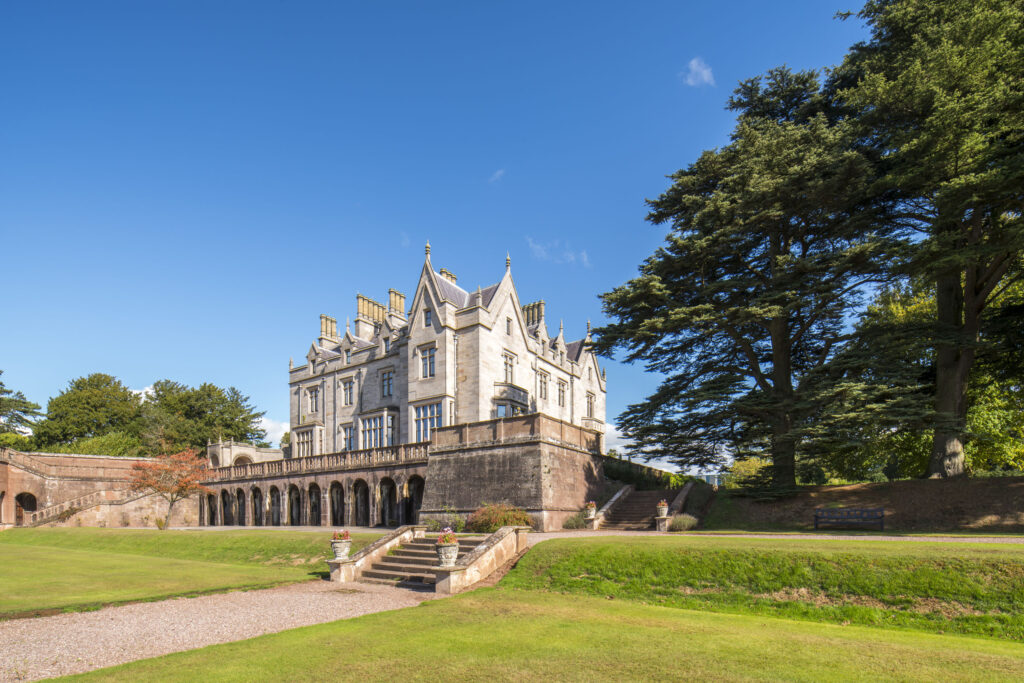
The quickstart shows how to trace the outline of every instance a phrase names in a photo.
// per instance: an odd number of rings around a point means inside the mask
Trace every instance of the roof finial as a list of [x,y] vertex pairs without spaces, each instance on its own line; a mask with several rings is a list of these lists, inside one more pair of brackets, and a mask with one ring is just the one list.
[[425,248],[425,256],[429,258],[431,251],[431,247],[428,239],[426,243]]
[[349,333],[350,331],[350,318],[347,317],[346,320],[346,333]]
[[289,368],[290,370],[294,369],[294,361],[292,356],[289,360]]
[[564,331],[564,320],[560,320],[560,324],[559,329],[560,334],[562,334]]
[[507,252],[506,257],[506,270],[510,270],[511,264],[511,260],[509,252]]
[[587,333],[590,334],[591,330],[591,321],[589,320],[588,319],[586,325]]

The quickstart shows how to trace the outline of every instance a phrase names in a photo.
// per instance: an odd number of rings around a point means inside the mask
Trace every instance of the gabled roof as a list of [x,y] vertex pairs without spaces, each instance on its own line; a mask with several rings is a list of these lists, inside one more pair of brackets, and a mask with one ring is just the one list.
[[479,291],[481,295],[481,300],[480,304],[485,307],[489,307],[500,284],[499,282]]
[[442,298],[452,303],[458,308],[464,308],[469,304],[470,294],[446,278],[435,272],[434,275]]
[[585,339],[581,339],[566,344],[566,353],[568,358],[574,362],[578,362],[585,346]]

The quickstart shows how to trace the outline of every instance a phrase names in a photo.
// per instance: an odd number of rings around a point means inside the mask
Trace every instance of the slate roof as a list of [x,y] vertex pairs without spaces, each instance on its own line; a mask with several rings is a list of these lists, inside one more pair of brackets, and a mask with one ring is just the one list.
[[585,345],[585,339],[581,339],[566,344],[566,353],[568,358],[574,362],[577,362],[581,356]]
[[435,273],[441,296],[445,299],[455,304],[457,308],[463,308],[469,304],[470,294],[439,274]]

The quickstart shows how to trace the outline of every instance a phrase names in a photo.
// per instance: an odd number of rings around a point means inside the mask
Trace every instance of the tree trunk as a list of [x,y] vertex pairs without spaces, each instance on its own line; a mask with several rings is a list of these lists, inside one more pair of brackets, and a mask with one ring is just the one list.
[[170,528],[171,522],[171,516],[175,501],[169,501],[168,509],[164,524],[162,530],[166,530]]
[[927,473],[929,477],[956,477],[964,474],[963,435],[966,429],[966,396],[968,372],[964,368],[965,361],[969,372],[971,358],[962,357],[965,351],[963,347],[963,332],[964,294],[961,282],[961,272],[957,267],[941,273],[937,278],[936,300],[939,337],[936,344],[936,362],[935,421],[932,452]]
[[795,468],[795,458],[796,444],[792,435],[793,417],[792,354],[792,342],[789,336],[788,318],[782,317],[771,320],[769,326],[772,344],[772,384],[779,412],[773,423],[773,430],[771,450],[772,457],[773,487],[779,489],[792,488],[796,486]]

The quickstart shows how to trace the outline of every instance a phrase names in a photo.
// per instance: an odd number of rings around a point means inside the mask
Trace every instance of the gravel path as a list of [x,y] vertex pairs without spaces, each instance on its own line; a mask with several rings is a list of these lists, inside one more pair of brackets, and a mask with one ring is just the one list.
[[341,584],[324,581],[313,581],[276,588],[117,606],[93,612],[72,613],[0,622],[0,681],[24,681],[76,673],[214,644],[241,640],[293,628],[417,605],[436,595],[381,585],[357,583]]

